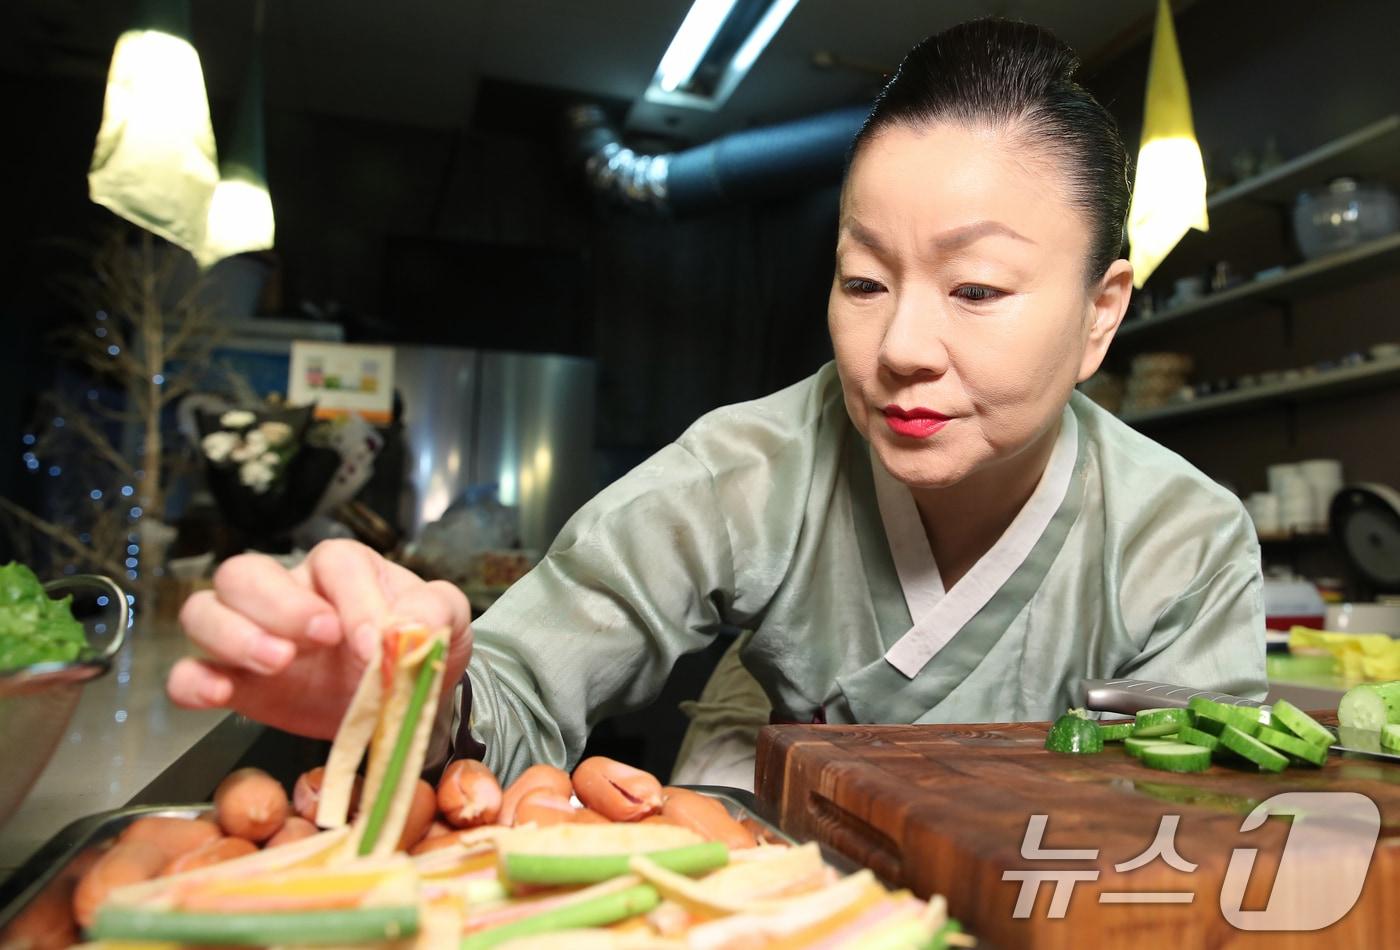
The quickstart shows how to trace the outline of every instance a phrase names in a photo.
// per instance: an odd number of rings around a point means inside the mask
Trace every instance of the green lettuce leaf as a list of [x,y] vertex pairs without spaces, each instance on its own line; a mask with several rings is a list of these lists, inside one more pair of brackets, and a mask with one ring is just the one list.
[[68,662],[77,658],[88,648],[84,627],[72,616],[71,596],[56,600],[49,598],[37,576],[26,566],[13,562],[0,567],[0,669],[10,669],[46,662]]

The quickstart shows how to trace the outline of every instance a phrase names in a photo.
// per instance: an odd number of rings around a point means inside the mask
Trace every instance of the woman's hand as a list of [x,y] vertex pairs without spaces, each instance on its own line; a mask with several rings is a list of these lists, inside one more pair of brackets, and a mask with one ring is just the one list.
[[454,585],[441,581],[428,582],[353,541],[327,541],[315,547],[302,564],[289,571],[267,556],[251,554],[230,558],[216,571],[213,590],[195,593],[180,610],[180,622],[199,655],[177,661],[169,676],[166,689],[175,703],[193,709],[227,707],[273,727],[315,738],[333,737],[387,620],[419,622],[452,630],[443,690],[449,695],[463,674],[471,653],[470,609],[465,595]]

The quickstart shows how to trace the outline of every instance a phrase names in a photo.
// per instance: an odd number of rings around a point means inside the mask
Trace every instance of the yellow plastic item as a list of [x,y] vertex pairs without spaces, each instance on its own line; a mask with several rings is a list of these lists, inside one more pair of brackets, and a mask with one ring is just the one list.
[[1400,679],[1400,641],[1386,634],[1358,634],[1315,630],[1303,627],[1293,627],[1290,632],[1289,643],[1290,652],[1318,651],[1330,653],[1337,659],[1338,675],[1351,682],[1386,681]]

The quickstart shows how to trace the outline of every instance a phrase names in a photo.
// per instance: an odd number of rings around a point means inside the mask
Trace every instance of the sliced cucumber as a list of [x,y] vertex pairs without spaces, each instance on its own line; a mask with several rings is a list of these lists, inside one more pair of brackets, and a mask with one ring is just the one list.
[[1380,743],[1383,748],[1392,751],[1400,751],[1400,725],[1394,724],[1388,724],[1381,730],[1380,737]]
[[1226,727],[1221,734],[1220,739],[1223,747],[1250,761],[1264,771],[1281,772],[1286,768],[1288,763],[1287,757],[1280,752],[1266,745],[1250,735],[1231,725]]
[[1058,718],[1048,731],[1045,746],[1047,750],[1059,753],[1084,754],[1101,752],[1103,748],[1103,739],[1098,724],[1075,712],[1069,712]]
[[1180,742],[1201,747],[1209,751],[1213,751],[1219,746],[1220,741],[1218,736],[1187,725],[1180,730],[1177,737]]
[[1196,718],[1196,728],[1217,733],[1223,731],[1210,728],[1210,723],[1202,723],[1201,720],[1213,721],[1228,726],[1232,726],[1247,735],[1256,735],[1261,723],[1261,710],[1257,707],[1242,706],[1223,703],[1198,696],[1189,700],[1189,708]]
[[1124,748],[1127,753],[1135,757],[1141,758],[1143,752],[1147,749],[1154,747],[1175,744],[1177,740],[1173,737],[1150,738],[1131,736],[1124,740]]
[[1338,708],[1338,722],[1343,727],[1380,731],[1387,724],[1400,722],[1400,681],[1386,683],[1362,684],[1351,688],[1343,695]]
[[1178,708],[1163,708],[1138,711],[1132,735],[1145,738],[1158,737],[1175,733],[1183,726],[1190,725],[1191,719],[1189,710]]
[[1280,699],[1273,704],[1271,710],[1271,721],[1275,728],[1280,727],[1313,746],[1329,747],[1337,740],[1333,733],[1306,713],[1286,700]]
[[1262,743],[1300,760],[1319,766],[1325,763],[1328,753],[1328,746],[1312,744],[1300,738],[1269,727],[1262,727],[1256,738]]
[[1143,763],[1152,768],[1165,771],[1183,773],[1205,771],[1211,765],[1211,755],[1210,750],[1197,745],[1182,743],[1169,743],[1145,748],[1141,756]]
[[1134,734],[1135,722],[1121,722],[1123,723],[1099,724],[1100,737],[1106,742],[1124,740]]

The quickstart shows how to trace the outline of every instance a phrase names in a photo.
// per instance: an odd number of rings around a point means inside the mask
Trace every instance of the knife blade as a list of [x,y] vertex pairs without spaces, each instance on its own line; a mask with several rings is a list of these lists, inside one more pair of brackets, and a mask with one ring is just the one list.
[[[1264,722],[1268,723],[1269,706],[1258,701],[1215,691],[1201,690],[1183,686],[1133,679],[1086,679],[1081,682],[1085,709],[1128,714],[1151,708],[1186,708],[1193,697],[1200,696],[1222,703],[1261,708]],[[1400,755],[1382,748],[1379,731],[1342,727],[1336,730],[1337,740],[1329,747],[1332,752],[1348,753],[1400,762]]]

